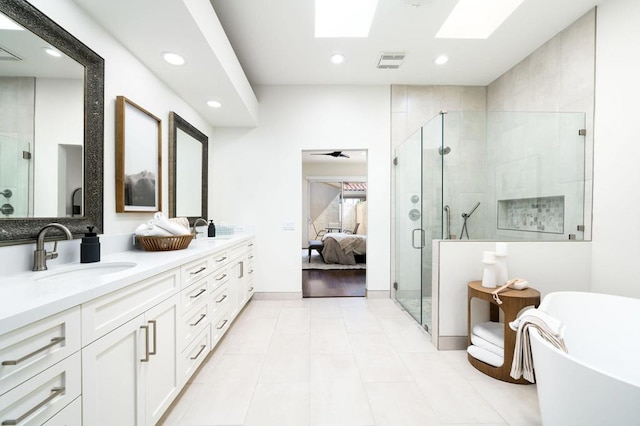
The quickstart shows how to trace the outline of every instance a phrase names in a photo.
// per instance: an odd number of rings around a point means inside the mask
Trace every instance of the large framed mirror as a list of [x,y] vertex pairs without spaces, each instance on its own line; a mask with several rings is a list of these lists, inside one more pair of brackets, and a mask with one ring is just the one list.
[[[3,178],[0,171],[0,245],[32,243],[41,228],[48,223],[57,222],[67,226],[75,237],[81,236],[88,226],[94,226],[98,232],[103,232],[103,156],[104,134],[104,59],[63,28],[25,0],[1,0],[0,5],[0,18],[14,25],[13,29],[0,28],[0,97],[2,104],[0,111],[0,169],[8,171]],[[18,91],[24,97],[36,99],[26,107],[8,103]],[[41,53],[49,48],[61,55],[57,63]]]
[[208,199],[208,137],[174,112],[170,112],[169,117],[169,217],[187,217],[191,226],[197,218],[207,219]]

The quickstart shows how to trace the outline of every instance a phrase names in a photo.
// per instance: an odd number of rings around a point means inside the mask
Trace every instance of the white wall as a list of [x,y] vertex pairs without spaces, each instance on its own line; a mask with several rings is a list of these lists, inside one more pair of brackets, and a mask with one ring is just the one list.
[[[329,146],[344,149],[368,149],[368,188],[369,216],[367,289],[371,291],[390,291],[389,261],[390,195],[390,147],[389,143],[390,89],[383,86],[260,86],[255,89],[261,106],[259,127],[254,129],[217,129],[213,138],[210,174],[211,217],[218,223],[224,221],[236,224],[254,224],[257,243],[257,292],[301,293],[300,236],[302,225],[302,150],[325,149]],[[282,230],[284,222],[294,222],[295,231]]]
[[162,120],[162,189],[163,211],[168,214],[168,116],[170,111],[174,111],[210,138],[212,134],[212,127],[168,87],[153,74],[117,41],[70,0],[57,0],[53,2],[46,0],[31,0],[30,2],[105,59],[104,170],[104,228],[101,232],[113,234],[133,232],[138,224],[151,218],[153,213],[115,213],[115,98],[119,95],[124,95]]
[[637,96],[640,92],[640,57],[637,53],[640,42],[640,2],[633,0],[609,0],[598,7],[597,55],[596,68],[596,110],[595,133],[593,230],[592,291],[640,297],[638,261],[640,257],[640,227],[638,223],[640,208],[640,197],[637,192],[640,179],[640,146],[637,125],[640,108]]

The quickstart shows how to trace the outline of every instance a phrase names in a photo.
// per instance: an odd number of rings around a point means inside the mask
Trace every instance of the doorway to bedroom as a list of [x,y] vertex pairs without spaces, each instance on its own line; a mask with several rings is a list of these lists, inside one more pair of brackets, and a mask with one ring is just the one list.
[[303,297],[364,297],[366,293],[366,239],[368,223],[367,218],[367,152],[363,150],[316,150],[302,152],[303,223],[301,239],[301,265]]

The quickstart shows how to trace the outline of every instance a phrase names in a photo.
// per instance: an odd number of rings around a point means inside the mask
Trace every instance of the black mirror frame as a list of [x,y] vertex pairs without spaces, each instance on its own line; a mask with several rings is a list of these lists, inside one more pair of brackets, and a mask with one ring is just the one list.
[[81,236],[90,225],[99,233],[103,232],[103,183],[104,173],[103,169],[104,141],[104,59],[63,28],[25,0],[1,0],[0,7],[1,12],[58,49],[85,67],[84,130],[84,178],[83,182],[84,202],[84,215],[80,217],[67,217],[0,219],[0,246],[5,245],[32,243],[40,229],[48,223],[55,222],[65,225],[76,238]]
[[177,130],[180,129],[198,141],[202,144],[202,193],[201,198],[202,202],[201,215],[199,216],[188,217],[189,224],[193,225],[194,221],[199,217],[207,219],[208,215],[208,137],[172,110],[169,114],[169,155],[168,159],[169,163],[169,217],[176,217],[176,175],[177,171],[176,164],[177,140]]

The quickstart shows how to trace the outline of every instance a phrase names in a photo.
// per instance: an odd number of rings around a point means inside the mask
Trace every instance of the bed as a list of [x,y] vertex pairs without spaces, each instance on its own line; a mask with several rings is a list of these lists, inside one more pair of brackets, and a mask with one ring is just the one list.
[[353,265],[357,263],[356,261],[364,261],[366,254],[366,235],[362,235],[341,233],[326,233],[322,239],[323,247],[321,253],[325,263],[329,263],[349,265]]

